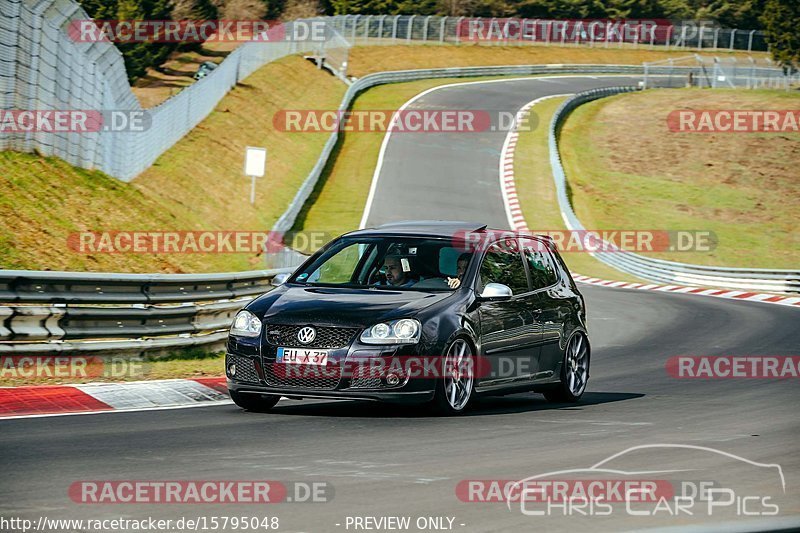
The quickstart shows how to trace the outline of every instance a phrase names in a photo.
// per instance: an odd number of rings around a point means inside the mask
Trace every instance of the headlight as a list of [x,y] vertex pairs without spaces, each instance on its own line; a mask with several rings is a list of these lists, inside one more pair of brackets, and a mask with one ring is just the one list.
[[236,316],[230,330],[230,334],[234,336],[252,337],[256,337],[260,335],[262,325],[260,320],[252,313],[246,310],[241,310]]
[[365,330],[360,337],[360,341],[367,344],[414,344],[418,342],[421,330],[420,323],[414,319],[400,319],[386,323],[379,323]]

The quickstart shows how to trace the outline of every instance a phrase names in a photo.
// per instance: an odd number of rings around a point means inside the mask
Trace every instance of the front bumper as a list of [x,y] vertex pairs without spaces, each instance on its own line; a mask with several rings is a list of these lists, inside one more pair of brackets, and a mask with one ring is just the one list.
[[[386,363],[379,372],[363,375],[358,372],[369,370],[369,363],[373,361],[389,361],[406,360],[418,349],[415,345],[366,347],[356,342],[346,347],[329,351],[329,360],[334,364],[326,368],[322,368],[302,365],[289,367],[275,361],[274,350],[268,348],[262,354],[260,349],[247,350],[232,343],[228,345],[225,367],[228,387],[233,392],[278,395],[292,397],[338,399],[355,399],[402,403],[423,403],[431,400],[435,394],[436,380],[428,377],[416,378],[409,373],[397,372]],[[392,371],[400,377],[399,383],[390,385],[387,377]],[[363,363],[355,372],[353,364]],[[235,365],[235,373],[231,372],[231,364]]]
[[277,388],[264,385],[246,384],[228,378],[227,383],[229,390],[239,393],[267,394],[284,396],[294,398],[368,400],[402,404],[419,404],[431,401],[434,395],[434,390],[424,391],[408,391],[396,390],[388,391],[366,390],[327,390],[292,388]]

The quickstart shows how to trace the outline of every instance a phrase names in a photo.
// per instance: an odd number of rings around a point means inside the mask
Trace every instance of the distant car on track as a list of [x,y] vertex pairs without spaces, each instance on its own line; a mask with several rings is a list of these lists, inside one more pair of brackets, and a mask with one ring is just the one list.
[[201,63],[193,77],[195,80],[199,80],[207,76],[214,70],[219,66],[211,61],[205,61]]
[[584,300],[549,238],[487,229],[485,225],[462,222],[421,221],[386,224],[375,229],[358,230],[336,238],[310,257],[281,285],[251,302],[236,315],[228,340],[226,360],[227,385],[234,403],[250,411],[269,411],[281,397],[302,398],[363,399],[402,403],[427,403],[440,414],[461,414],[476,396],[537,391],[553,402],[576,402],[584,394],[589,375],[590,348],[586,326]]

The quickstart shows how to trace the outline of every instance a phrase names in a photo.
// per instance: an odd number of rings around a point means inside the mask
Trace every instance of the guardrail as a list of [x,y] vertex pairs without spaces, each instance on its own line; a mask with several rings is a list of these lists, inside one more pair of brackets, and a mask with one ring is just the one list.
[[[698,265],[655,259],[619,249],[612,244],[605,242],[604,248],[616,250],[611,252],[596,252],[591,254],[599,260],[617,269],[653,282],[681,285],[693,285],[774,292],[800,293],[800,270],[753,269]],[[581,231],[585,229],[575,214],[567,195],[567,178],[562,164],[557,142],[560,129],[568,116],[575,108],[587,102],[608,96],[639,90],[637,87],[614,87],[587,91],[579,93],[562,103],[555,113],[550,124],[549,139],[550,162],[557,191],[557,198],[562,216],[569,230]]]
[[[246,42],[229,54],[213,72],[155,107],[143,110],[130,88],[122,55],[113,43],[106,41],[86,43],[74,41],[68,30],[71,23],[90,18],[75,0],[0,0],[0,88],[0,110],[82,110],[86,112],[125,112],[141,118],[144,129],[125,128],[118,130],[102,127],[97,131],[9,131],[0,136],[0,150],[14,150],[58,157],[75,166],[98,170],[123,181],[129,181],[152,165],[158,157],[177,142],[212,112],[222,98],[238,83],[269,62],[300,52],[322,55],[328,47],[339,51],[350,44],[332,30],[325,41],[317,42],[291,40]],[[291,21],[284,32],[293,36]]]
[[[368,88],[383,84],[413,81],[425,79],[494,76],[515,75],[520,76],[558,74],[620,74],[643,75],[644,67],[635,65],[605,65],[599,64],[577,65],[548,64],[544,65],[528,65],[463,67],[393,71],[387,71],[366,75],[354,82],[347,90],[338,108],[339,112],[344,112],[349,108],[357,95]],[[294,197],[288,208],[276,222],[272,229],[276,232],[290,232],[301,209],[310,196],[322,173],[339,138],[339,131],[333,131],[328,139],[316,163]],[[672,75],[682,71],[687,75],[691,72],[700,72],[696,67],[651,67],[649,71],[650,76],[657,75],[661,72]]]
[[199,345],[223,345],[234,314],[254,297],[272,289],[271,281],[278,274],[292,271],[287,268],[244,272],[205,274],[124,274],[49,272],[14,270],[0,271],[0,355],[50,355],[62,353],[75,353],[140,355],[147,351]]
[[393,44],[419,42],[427,44],[466,44],[511,45],[620,47],[665,47],[673,49],[715,49],[765,51],[769,48],[762,30],[719,28],[702,22],[686,21],[678,22],[638,20],[566,20],[505,17],[458,17],[414,15],[341,15],[322,18],[334,24],[340,33],[355,44]]

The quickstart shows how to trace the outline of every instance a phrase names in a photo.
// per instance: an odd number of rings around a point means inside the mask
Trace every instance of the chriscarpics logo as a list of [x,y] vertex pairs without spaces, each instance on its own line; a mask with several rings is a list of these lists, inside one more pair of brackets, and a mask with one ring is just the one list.
[[[737,519],[743,517],[768,517],[778,515],[782,507],[794,500],[789,496],[782,467],[776,463],[757,460],[723,450],[703,446],[665,443],[634,446],[601,460],[593,465],[536,474],[502,486],[502,494],[508,508],[533,518],[560,516],[583,516],[604,517],[618,515],[648,519],[681,517],[684,524],[691,524],[693,520],[711,517],[722,520]],[[495,498],[496,494],[485,491],[481,485],[468,485],[459,489],[478,498]],[[750,448],[751,454],[760,453]]]

